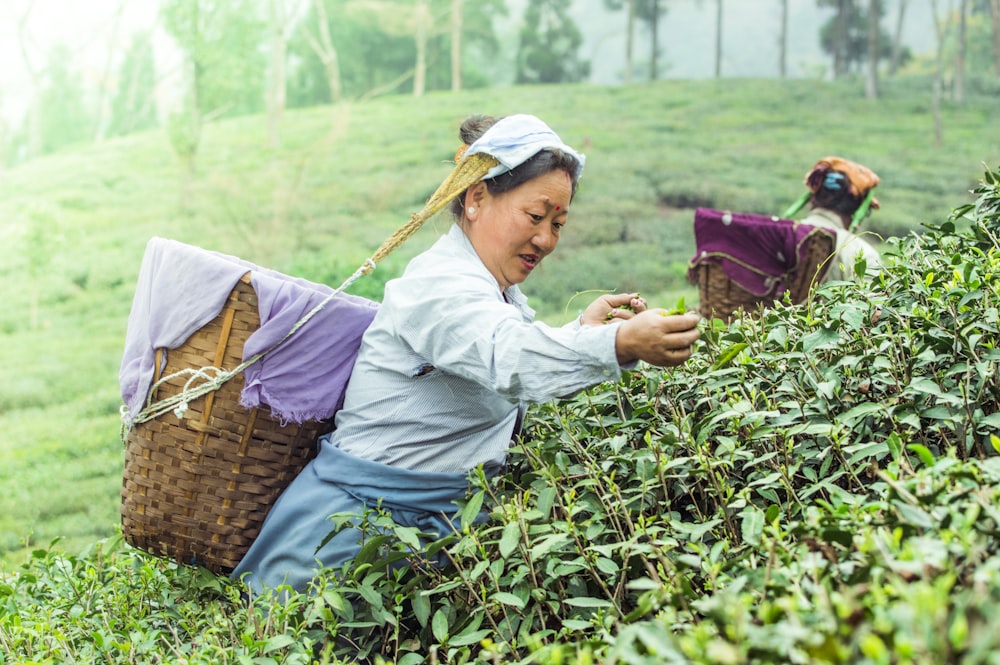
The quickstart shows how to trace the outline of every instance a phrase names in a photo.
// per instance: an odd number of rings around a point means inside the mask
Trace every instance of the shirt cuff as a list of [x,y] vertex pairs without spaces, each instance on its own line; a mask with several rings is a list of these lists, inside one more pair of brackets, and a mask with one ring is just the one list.
[[617,380],[621,375],[621,370],[631,370],[637,365],[636,361],[620,366],[617,359],[616,344],[617,329],[621,322],[617,321],[606,324],[595,326],[580,326],[579,335],[587,337],[586,343],[581,345],[582,353],[586,363],[601,367],[605,376],[609,380]]

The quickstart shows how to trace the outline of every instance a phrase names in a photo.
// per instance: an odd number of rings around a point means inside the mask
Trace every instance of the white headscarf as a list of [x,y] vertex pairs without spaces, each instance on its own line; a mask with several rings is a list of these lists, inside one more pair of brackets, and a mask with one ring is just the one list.
[[467,149],[466,155],[485,153],[495,157],[500,163],[487,172],[483,179],[489,179],[510,171],[545,149],[556,149],[576,158],[579,165],[575,174],[577,179],[581,177],[585,161],[585,156],[563,143],[559,136],[542,121],[535,116],[524,114],[515,114],[500,119]]

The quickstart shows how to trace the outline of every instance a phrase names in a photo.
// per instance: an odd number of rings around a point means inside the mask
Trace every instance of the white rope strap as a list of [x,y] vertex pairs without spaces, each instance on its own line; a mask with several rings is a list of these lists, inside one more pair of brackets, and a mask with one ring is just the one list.
[[[451,173],[433,194],[420,212],[412,215],[408,223],[388,238],[370,258],[366,259],[350,277],[298,321],[284,336],[269,347],[249,358],[233,369],[228,371],[213,367],[206,367],[199,370],[184,369],[163,377],[152,386],[145,407],[130,420],[126,405],[121,407],[121,440],[125,442],[132,427],[156,418],[172,411],[179,419],[183,419],[190,402],[217,389],[280,346],[300,329],[333,299],[361,277],[370,273],[376,268],[376,261],[384,258],[413,234],[424,222],[485,175],[488,170],[499,162],[487,154],[477,154],[460,160]],[[186,375],[190,375],[181,392],[154,402],[152,396],[161,384]]]
[[[269,347],[249,358],[233,369],[228,371],[209,366],[198,369],[186,368],[163,377],[151,387],[145,408],[138,413],[130,422],[127,407],[123,405],[120,410],[122,421],[122,441],[126,439],[131,428],[137,425],[157,418],[172,411],[178,419],[183,419],[188,408],[189,403],[202,396],[218,389],[228,381],[279,347],[300,329],[332,300],[364,275],[370,273],[377,265],[369,258],[346,280],[312,309],[300,318],[284,336]],[[152,397],[161,385],[175,379],[190,375],[180,392],[153,402]]]

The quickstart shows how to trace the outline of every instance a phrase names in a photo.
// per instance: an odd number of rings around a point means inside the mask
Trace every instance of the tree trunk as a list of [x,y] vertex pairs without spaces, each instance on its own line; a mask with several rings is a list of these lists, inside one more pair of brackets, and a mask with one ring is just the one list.
[[635,2],[638,0],[627,0],[626,5],[627,16],[626,37],[626,58],[624,80],[626,84],[631,83],[632,79],[634,39],[635,9]]
[[901,44],[902,38],[902,30],[905,12],[908,0],[899,0],[899,4],[895,29],[893,39],[889,75],[895,76],[900,63],[902,48]]
[[111,72],[113,56],[118,51],[117,39],[125,2],[122,0],[116,7],[110,42],[98,93],[98,100],[96,106],[96,112],[94,142],[101,142],[105,137],[108,125],[107,93],[111,80]]
[[270,44],[271,50],[270,75],[268,83],[267,105],[269,143],[273,147],[277,147],[280,143],[280,125],[286,105],[286,71],[287,45],[286,28],[288,20],[284,0],[270,0]]
[[992,32],[992,47],[995,67],[997,76],[1000,76],[1000,0],[989,0],[989,9]]
[[654,81],[658,79],[658,33],[659,11],[659,4],[660,0],[653,0],[652,4],[652,8],[651,31],[652,29],[651,42],[650,73],[650,79]]
[[34,5],[34,0],[31,0],[17,24],[19,46],[24,64],[29,77],[31,89],[29,105],[27,111],[27,136],[26,157],[33,157],[40,154],[42,147],[40,107],[39,98],[41,87],[41,73],[34,66],[28,51],[27,45],[31,38],[28,32],[27,23]]
[[958,34],[956,48],[954,86],[953,92],[954,100],[957,104],[964,104],[964,88],[966,53],[967,0],[959,0],[959,10]]
[[715,64],[715,78],[721,78],[721,63],[723,35],[723,0],[716,0],[717,7],[716,24]]
[[936,58],[935,75],[933,83],[932,106],[932,111],[934,122],[934,139],[935,145],[940,146],[943,142],[943,130],[940,105],[943,85],[943,71],[944,31],[938,16],[937,0],[931,0],[932,16],[935,30],[936,42]]
[[870,0],[869,5],[868,38],[868,75],[866,79],[866,97],[870,99],[878,98],[878,75],[879,53],[879,0]]
[[192,74],[189,93],[186,118],[188,125],[188,134],[191,139],[191,149],[186,152],[184,158],[189,181],[193,181],[196,171],[196,161],[197,149],[200,143],[200,138],[203,122],[200,104],[200,94],[203,78],[201,64],[192,60],[191,65]]
[[318,27],[318,37],[314,37],[307,29],[305,34],[313,50],[323,64],[332,103],[339,103],[343,98],[338,56],[336,49],[332,43],[329,30],[329,22],[326,11],[324,0],[314,0],[313,5],[317,15]]
[[787,52],[788,30],[788,0],[781,0],[781,14],[779,44],[779,75],[783,80],[787,75]]
[[837,11],[836,35],[834,41],[834,78],[839,80],[845,73],[845,68],[847,45],[848,11],[848,0],[838,0]]
[[456,92],[461,90],[462,86],[461,74],[462,72],[462,59],[461,55],[463,18],[463,8],[464,0],[452,0],[451,9],[451,90]]
[[428,34],[432,18],[428,4],[428,0],[418,0],[414,11],[415,25],[415,32],[414,37],[416,49],[416,56],[414,72],[413,93],[414,97],[420,97],[424,94],[426,85],[426,67]]

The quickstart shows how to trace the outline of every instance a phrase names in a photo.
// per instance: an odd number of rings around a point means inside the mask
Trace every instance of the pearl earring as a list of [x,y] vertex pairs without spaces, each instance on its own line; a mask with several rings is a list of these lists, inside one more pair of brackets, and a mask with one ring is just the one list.
[[473,207],[469,207],[468,210],[468,212],[470,215],[475,213],[475,208]]

